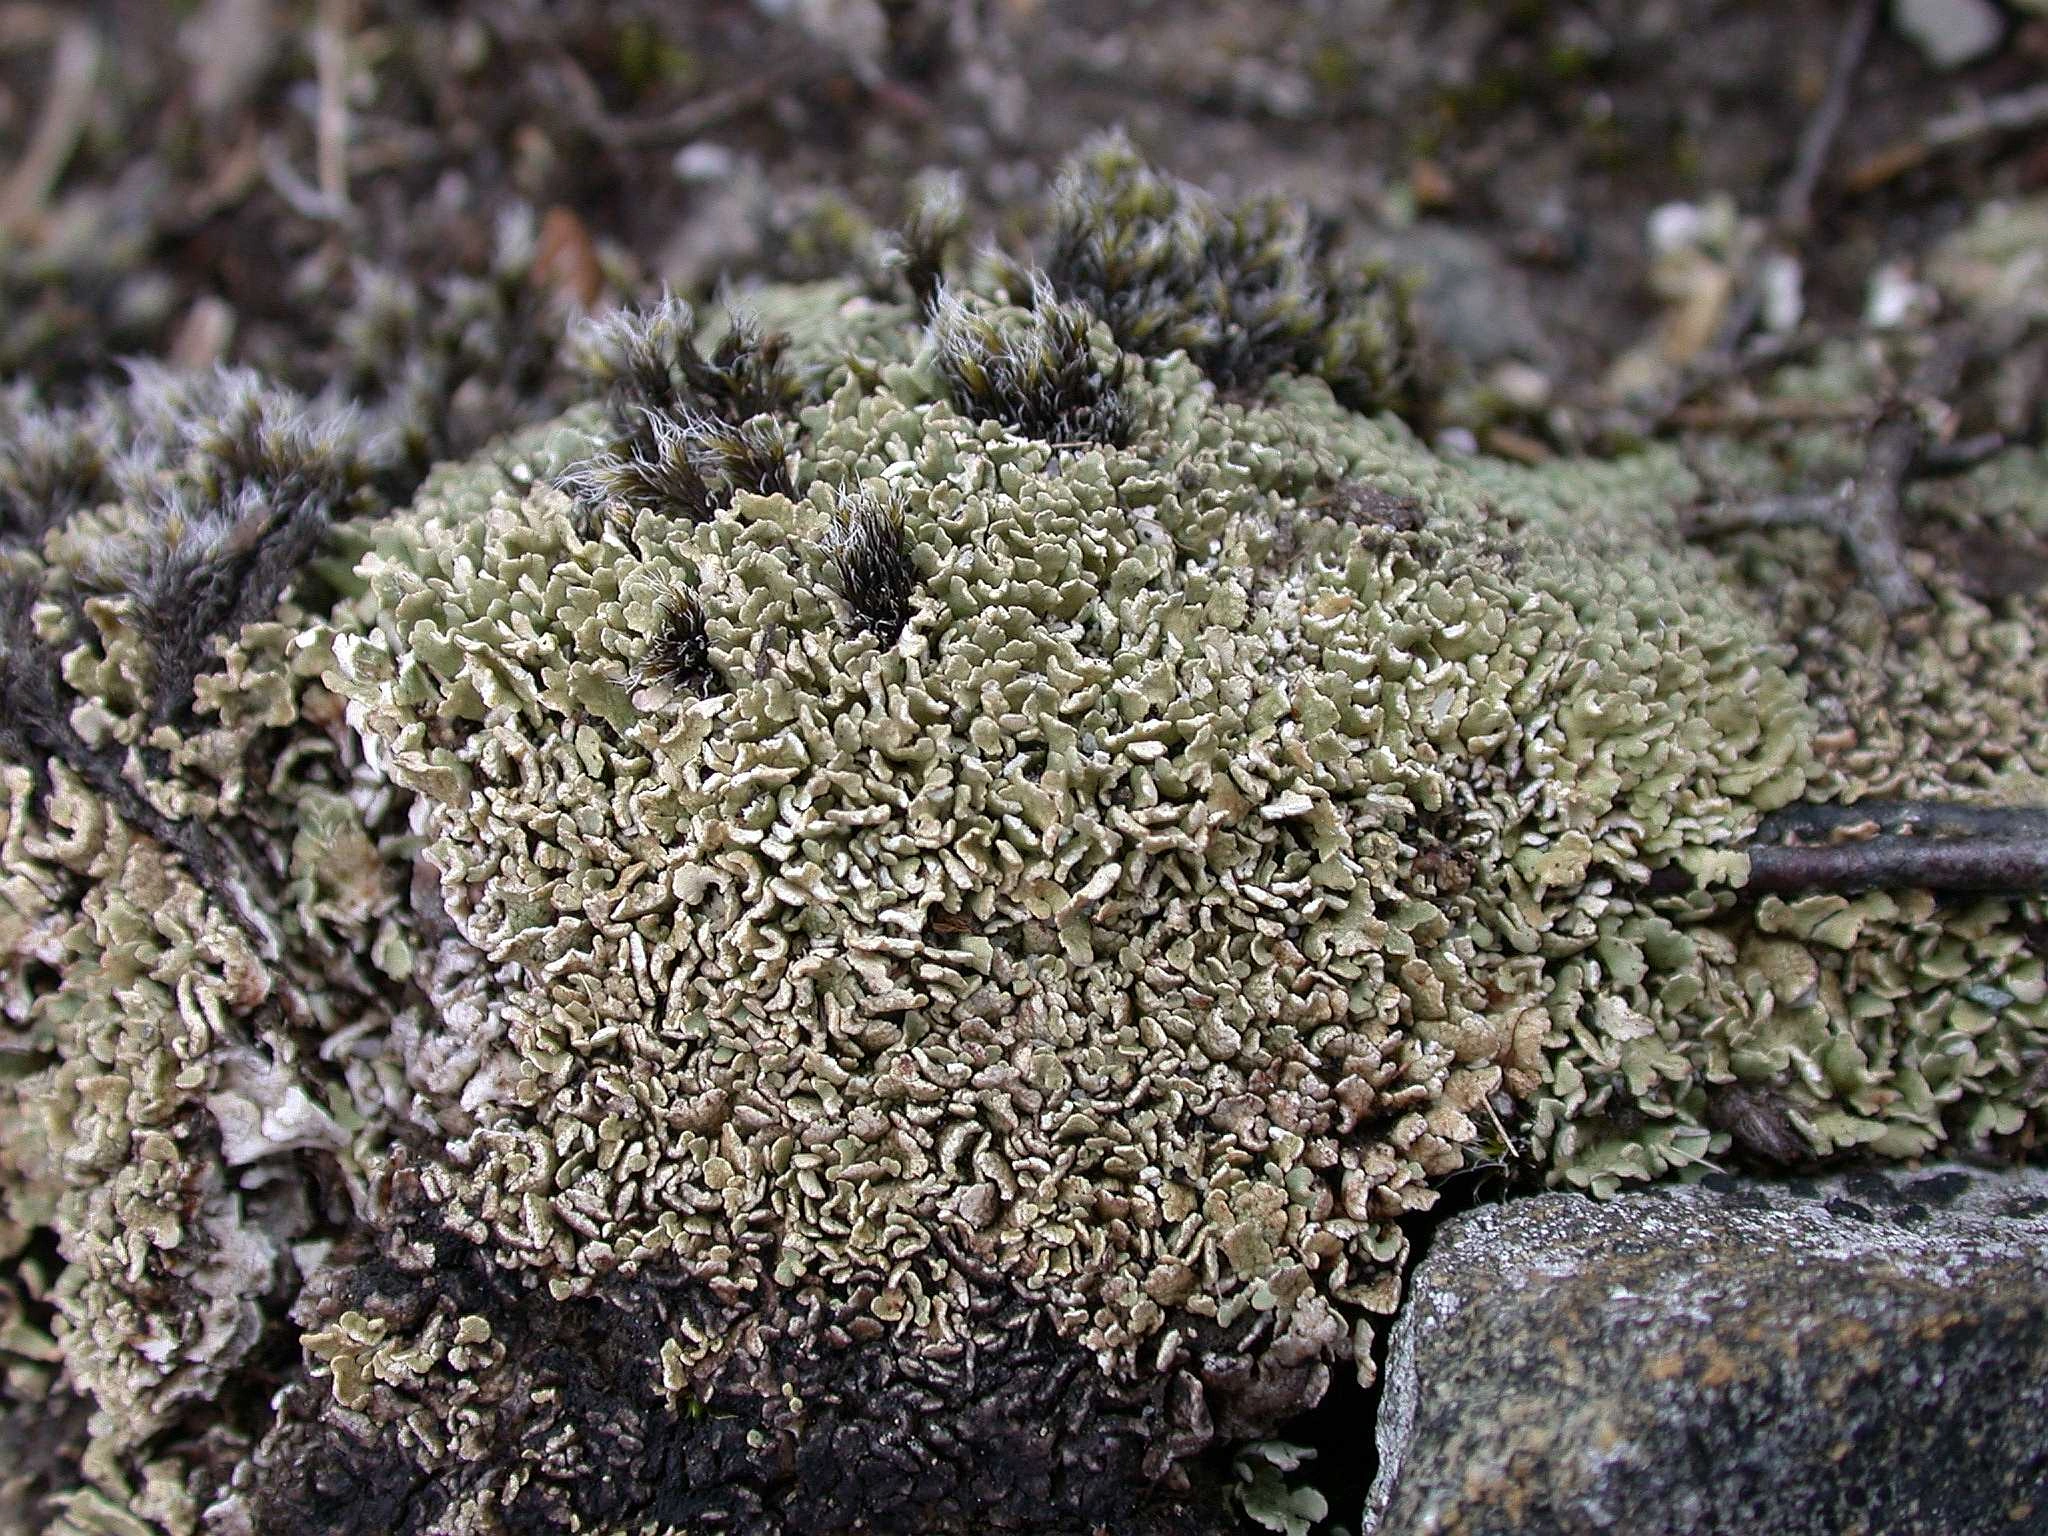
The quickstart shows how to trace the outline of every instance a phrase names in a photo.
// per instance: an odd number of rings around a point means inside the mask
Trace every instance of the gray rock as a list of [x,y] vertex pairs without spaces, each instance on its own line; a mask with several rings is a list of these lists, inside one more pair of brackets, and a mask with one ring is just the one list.
[[1418,1269],[1391,1343],[1379,1433],[1381,1465],[1364,1520],[1367,1536],[1523,1536],[1609,1530],[1641,1535],[2043,1532],[2048,1523],[2048,1171],[1996,1175],[1944,1168],[1767,1185],[1729,1179],[1602,1202],[1556,1193],[1474,1212],[1445,1224]]
[[1991,54],[1998,46],[2004,34],[2004,19],[1991,0],[1893,0],[1891,11],[1894,26],[1918,48],[1930,63],[1941,69],[1956,68]]
[[1397,269],[1410,271],[1424,280],[1418,303],[1433,338],[1477,372],[1510,357],[1545,368],[1555,361],[1557,350],[1540,319],[1527,277],[1503,260],[1495,245],[1448,224],[1424,223],[1373,240],[1371,252]]

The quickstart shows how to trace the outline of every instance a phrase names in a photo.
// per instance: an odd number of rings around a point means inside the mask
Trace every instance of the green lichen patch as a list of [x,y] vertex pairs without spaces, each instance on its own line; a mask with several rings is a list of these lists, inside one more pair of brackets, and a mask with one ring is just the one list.
[[[472,1127],[419,1166],[426,1195],[451,1232],[565,1299],[675,1273],[712,1300],[662,1351],[671,1386],[709,1404],[746,1400],[760,1340],[803,1323],[887,1351],[979,1335],[966,1292],[996,1276],[1117,1382],[1189,1380],[1207,1404],[1165,1465],[1212,1437],[1259,1433],[1319,1397],[1331,1369],[1367,1369],[1370,1324],[1398,1295],[1401,1226],[1481,1142],[1492,1093],[1531,1094],[1578,954],[1631,912],[1616,885],[1672,858],[1711,858],[1804,785],[1807,715],[1760,628],[1653,535],[1652,504],[1599,481],[1470,480],[1304,379],[1274,381],[1265,405],[1227,403],[1187,359],[1126,363],[1129,445],[1058,445],[962,412],[929,344],[904,361],[849,369],[803,419],[794,495],[737,495],[708,514],[619,504],[594,521],[544,485],[520,492],[494,468],[448,476],[375,539],[364,600],[320,644],[354,723],[393,782],[413,792],[441,907],[483,967],[515,980],[477,994],[463,1026],[472,1078],[448,1086]],[[658,679],[676,593],[695,604],[714,696]],[[1236,1375],[1205,1367],[1198,1340],[1229,1336]]]

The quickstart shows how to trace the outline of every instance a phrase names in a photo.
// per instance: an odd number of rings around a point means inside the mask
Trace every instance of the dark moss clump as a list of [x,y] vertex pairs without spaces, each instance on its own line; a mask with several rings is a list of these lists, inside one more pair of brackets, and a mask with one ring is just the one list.
[[607,445],[573,471],[569,483],[572,490],[587,498],[634,508],[680,512],[695,521],[709,517],[715,506],[714,490],[698,469],[688,433],[674,416],[649,411],[637,429],[615,431]]
[[89,588],[131,595],[154,666],[151,718],[157,723],[190,717],[195,679],[213,665],[213,640],[273,611],[284,591],[323,544],[334,522],[380,507],[377,467],[358,418],[350,411],[315,405],[246,373],[222,372],[192,377],[144,369],[130,395],[136,426],[161,462],[155,473],[131,464],[123,492],[134,508],[120,533],[91,555],[78,577]]
[[888,264],[899,271],[921,310],[930,318],[936,307],[946,279],[947,255],[966,230],[965,204],[957,181],[946,179],[927,184],[912,201],[905,221],[892,240],[887,255]]
[[676,591],[664,602],[658,629],[650,640],[640,665],[640,675],[649,682],[657,681],[707,697],[717,686],[717,675],[711,664],[705,617],[701,604],[688,592]]
[[774,332],[764,334],[744,320],[736,320],[707,356],[697,346],[698,321],[692,306],[671,294],[644,309],[616,311],[590,324],[579,341],[578,362],[587,378],[604,392],[615,422],[629,430],[636,414],[690,411],[734,424],[759,415],[791,412],[803,401],[803,385],[788,361],[786,339]]
[[957,407],[976,420],[997,420],[1028,436],[1057,443],[1094,442],[1121,445],[1128,441],[1132,423],[1129,406],[1119,389],[1124,373],[1121,358],[1106,371],[1099,365],[1088,344],[1089,311],[1059,299],[1041,276],[1033,276],[1029,317],[1018,323],[980,313],[942,288],[933,305],[931,326],[939,361]]
[[[61,680],[71,639],[50,636],[46,624],[90,634],[85,605],[96,596],[126,599],[145,657],[137,676],[146,724],[188,730],[199,725],[198,680],[219,667],[219,641],[275,610],[286,591],[300,581],[338,523],[388,506],[391,470],[356,412],[299,396],[242,370],[183,373],[136,364],[126,390],[99,388],[78,411],[42,412],[27,394],[14,396],[0,449],[0,490],[17,547],[0,574],[0,755],[30,767],[38,797],[51,788],[54,765],[65,765],[129,821],[181,855],[191,873],[255,937],[268,931],[245,897],[260,884],[229,844],[199,819],[167,817],[133,782],[128,748],[82,734]],[[69,550],[46,565],[24,535],[60,533]],[[144,764],[160,766],[164,749],[154,741],[139,752]]]
[[826,547],[836,566],[840,592],[851,611],[855,630],[875,634],[885,645],[893,644],[910,618],[910,599],[918,577],[908,549],[902,507],[893,501],[861,493],[844,497],[836,512]]
[[490,255],[479,271],[456,273],[428,283],[378,267],[359,270],[353,302],[336,323],[341,380],[354,394],[374,401],[392,439],[391,451],[416,480],[434,462],[471,453],[490,438],[566,404],[568,373],[561,360],[571,306],[541,272],[531,212],[521,209],[501,220]]
[[31,385],[15,384],[0,394],[0,540],[33,540],[80,509],[114,495],[105,407],[100,401],[81,409],[45,409]]
[[1101,140],[1070,163],[1056,189],[1044,268],[1057,292],[1099,314],[1125,349],[1152,357],[1183,350],[1224,389],[1254,390],[1276,372],[1319,375],[1354,410],[1409,407],[1417,340],[1402,287],[1374,266],[1341,262],[1332,251],[1333,231],[1284,198],[1257,198],[1229,207],[1152,169],[1121,136]]
[[795,445],[794,411],[804,400],[803,384],[787,360],[785,338],[738,319],[707,355],[697,346],[697,318],[689,305],[668,294],[648,309],[616,312],[590,324],[581,340],[579,362],[587,378],[604,392],[609,428],[600,449],[571,478],[571,488],[588,498],[703,519],[735,491],[794,494],[789,464]]
[[694,465],[705,481],[756,494],[796,494],[790,464],[796,448],[796,424],[782,417],[760,413],[736,424],[714,417],[694,417],[685,422],[685,440]]

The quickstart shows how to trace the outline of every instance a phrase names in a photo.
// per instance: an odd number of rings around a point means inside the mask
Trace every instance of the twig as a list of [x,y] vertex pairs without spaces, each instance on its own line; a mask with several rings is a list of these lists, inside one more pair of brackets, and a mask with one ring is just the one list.
[[2048,890],[2048,838],[1975,837],[1947,839],[1906,836],[1883,836],[1840,845],[1767,847],[1750,849],[1750,875],[1743,890],[1759,894],[1782,894],[1800,891],[1848,892],[1884,888],[1915,888],[1950,893],[2019,894]]
[[578,62],[563,49],[552,60],[561,81],[566,85],[575,113],[585,127],[610,149],[619,150],[693,139],[730,118],[767,101],[802,79],[803,71],[796,67],[770,68],[741,83],[693,99],[668,112],[654,116],[622,119],[610,114],[594,81]]
[[1907,566],[1903,536],[1901,499],[1903,487],[1937,432],[1930,427],[1929,413],[1957,388],[1974,339],[1964,327],[1955,324],[1938,333],[1933,348],[1911,374],[1905,387],[1879,414],[1870,431],[1863,465],[1857,475],[1828,495],[1773,498],[1748,504],[1720,506],[1695,515],[1689,527],[1703,537],[1758,527],[1811,526],[1828,528],[1847,546],[1862,580],[1889,614],[1896,615],[1928,603],[1929,593]]
[[1842,804],[1795,804],[1765,816],[1758,827],[1758,838],[1769,843],[1873,833],[1897,836],[2027,838],[2048,842],[2048,809],[1968,806],[1937,802],[1875,800]]
[[0,55],[7,55],[22,50],[43,46],[56,34],[60,20],[52,6],[33,0],[7,0],[0,4]]
[[2048,84],[2042,84],[1969,106],[1929,122],[1922,141],[1933,149],[1946,149],[1985,135],[2033,127],[2048,121]]
[[1709,357],[1733,357],[1763,305],[1763,288],[1753,277],[1776,255],[1796,256],[1798,244],[1810,225],[1812,199],[1850,105],[1854,83],[1875,27],[1878,0],[1856,0],[1836,42],[1824,91],[1804,127],[1791,166],[1778,192],[1770,234],[1750,265],[1752,278],[1744,283],[1721,328],[1720,338]]
[[1779,235],[1789,237],[1804,233],[1810,221],[1812,198],[1849,106],[1854,80],[1874,30],[1878,0],[1857,0],[1838,38],[1831,62],[1828,83],[1802,134],[1792,166],[1779,192],[1775,220]]
[[299,216],[319,222],[347,223],[351,212],[346,206],[332,202],[320,189],[309,183],[293,165],[282,147],[272,139],[266,138],[260,147],[259,156],[264,182]]
[[89,113],[100,56],[99,38],[91,24],[76,18],[58,35],[43,110],[29,145],[0,192],[0,232],[15,233],[40,213],[81,136]]
[[1683,526],[1688,537],[1709,538],[1759,529],[1795,527],[1834,527],[1839,519],[1842,501],[1855,482],[1847,480],[1835,493],[1761,498],[1750,502],[1718,504],[1697,510],[1686,517]]
[[1540,465],[1555,458],[1555,452],[1544,442],[1526,433],[1503,427],[1490,427],[1481,434],[1481,447],[1488,453],[1527,465]]
[[[1930,802],[1881,801],[1847,805],[1796,805],[1766,816],[1746,850],[1751,870],[1742,892],[1756,895],[1916,888],[1946,893],[2025,895],[2048,890],[2048,809],[1957,806]],[[1647,890],[1654,895],[1692,889],[1691,876],[1673,864],[1652,871]],[[1830,841],[1800,843],[1799,838],[1822,838]]]
[[1970,337],[1962,327],[1952,327],[1937,336],[1933,349],[1909,378],[1903,397],[1891,403],[1871,432],[1863,468],[1845,507],[1842,534],[1863,576],[1888,613],[1896,614],[1929,602],[1929,593],[1906,567],[1903,538],[1901,492],[1908,475],[1932,435],[1927,413],[1956,391],[1970,350]]
[[354,0],[320,0],[318,21],[313,32],[313,46],[318,92],[316,124],[318,184],[322,200],[336,209],[346,209],[348,202],[348,123],[347,82],[349,38],[353,23]]
[[1922,477],[1948,476],[1964,473],[2004,450],[2009,442],[2003,433],[1986,432],[1945,444],[1931,444],[1924,449],[1915,468],[1916,475]]
[[1855,338],[1861,327],[1821,329],[1810,325],[1793,334],[1755,336],[1744,341],[1725,332],[1721,342],[1690,363],[1651,412],[1656,428],[1678,425],[1678,412],[1696,408],[1689,404],[1706,390],[1815,354],[1831,340]]
[[1974,104],[1930,121],[1917,137],[1895,142],[1860,161],[1844,175],[1844,185],[1853,192],[1867,192],[1919,167],[1939,153],[1993,136],[2048,124],[2048,84],[2030,87]]
[[1856,422],[1868,419],[1876,410],[1869,402],[1855,401],[1845,402],[1805,398],[1795,398],[1726,405],[1680,405],[1666,419],[1674,425],[1695,430],[1722,430],[1783,424]]

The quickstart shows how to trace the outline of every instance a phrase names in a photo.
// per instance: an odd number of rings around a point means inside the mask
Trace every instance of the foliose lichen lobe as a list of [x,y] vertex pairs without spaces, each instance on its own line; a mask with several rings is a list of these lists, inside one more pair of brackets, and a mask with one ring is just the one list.
[[[0,1308],[41,1319],[20,1378],[91,1399],[86,1466],[63,1506],[79,1531],[104,1507],[167,1530],[295,1529],[353,1500],[384,1531],[927,1521],[921,1527],[1199,1529],[1196,1452],[1272,1429],[1369,1361],[1373,1323],[1396,1302],[1408,1216],[1452,1173],[1513,1151],[1557,1180],[1605,1188],[1757,1144],[1914,1152],[1926,1139],[2039,1124],[2044,1026],[2038,907],[1998,902],[1940,916],[1916,894],[1732,905],[1746,836],[1775,808],[1866,787],[1824,729],[1845,688],[1733,569],[1673,540],[1671,509],[1694,489],[1674,457],[1525,468],[1448,462],[1356,398],[1366,374],[1290,340],[1336,270],[1273,212],[1220,235],[1217,210],[1095,166],[1068,184],[1067,220],[1114,193],[1091,272],[1138,261],[1154,319],[1196,329],[1152,347],[1057,241],[1042,276],[991,269],[920,306],[830,285],[756,295],[757,324],[712,336],[673,302],[595,335],[596,402],[430,478],[402,512],[336,524],[269,611],[210,638],[188,713],[161,714],[143,593],[81,584],[103,524],[163,542],[161,502],[117,494],[9,546],[21,618],[5,635],[62,657],[61,720],[6,744],[6,1092],[50,1126],[49,1152],[0,1141],[0,1243],[23,1255]],[[1222,297],[1159,287],[1210,231]],[[1989,699],[2026,651],[1960,636]],[[1238,258],[1278,240],[1295,264]]]
[[[1646,948],[1647,971],[1594,950],[1572,988],[1658,1000],[1683,1026],[1619,1049],[1594,1032],[1553,1054],[1528,1130],[1551,1179],[1606,1190],[1699,1160],[1784,1170],[1852,1156],[1917,1157],[1944,1147],[1990,1158],[2025,1157],[2038,1150],[2048,1080],[2048,909],[2038,897],[1945,897],[1912,889],[1767,895],[1686,922],[1687,962],[1677,977]],[[1721,545],[1720,575],[1781,637],[1812,716],[1808,800],[1844,805],[1901,800],[1990,808],[2042,804],[2048,786],[2048,658],[2041,649],[2048,548],[2039,450],[2013,449],[1961,476],[1920,480],[1907,497],[1915,573],[1933,596],[1926,608],[1890,618],[1825,534],[1799,530],[1745,535]],[[1692,463],[1722,497],[1775,493],[1787,484],[1836,484],[1859,469],[1855,435],[1814,428],[1769,445],[1732,438],[1707,442]],[[1848,401],[1878,397],[1886,387],[1885,360],[1868,349],[1841,345],[1771,380],[1771,393]],[[1641,492],[1679,506],[1703,492],[1693,473],[1647,459],[1633,468]]]
[[[1215,1385],[1199,1416],[1222,1434],[1248,1433],[1316,1400],[1332,1367],[1365,1368],[1371,1317],[1392,1307],[1404,1242],[1397,1221],[1467,1158],[1495,1090],[1526,1096],[1541,1074],[1555,954],[1601,937],[1579,908],[1593,874],[1716,854],[1804,784],[1806,712],[1755,621],[1635,523],[1531,483],[1478,488],[1400,432],[1341,409],[1319,381],[1275,378],[1261,404],[1229,404],[1186,358],[1130,364],[1121,385],[1134,423],[1127,446],[1055,446],[962,414],[907,314],[897,353],[867,360],[803,413],[795,497],[738,495],[707,518],[639,506],[589,526],[562,492],[508,485],[491,466],[451,476],[376,534],[361,628],[336,627],[329,679],[382,772],[408,790],[449,921],[482,961],[520,976],[483,1002],[476,1070],[494,1085],[419,1178],[450,1229],[571,1298],[653,1269],[690,1275],[720,1304],[661,1356],[670,1390],[714,1400],[736,1360],[782,1325],[909,1341],[972,1337],[969,1282],[1000,1274],[1114,1376],[1200,1374],[1204,1342],[1228,1335],[1245,1379]],[[847,527],[888,506],[915,581],[897,634],[848,596]],[[641,682],[675,588],[698,604],[715,696]],[[1414,518],[1345,517],[1361,486]]]

